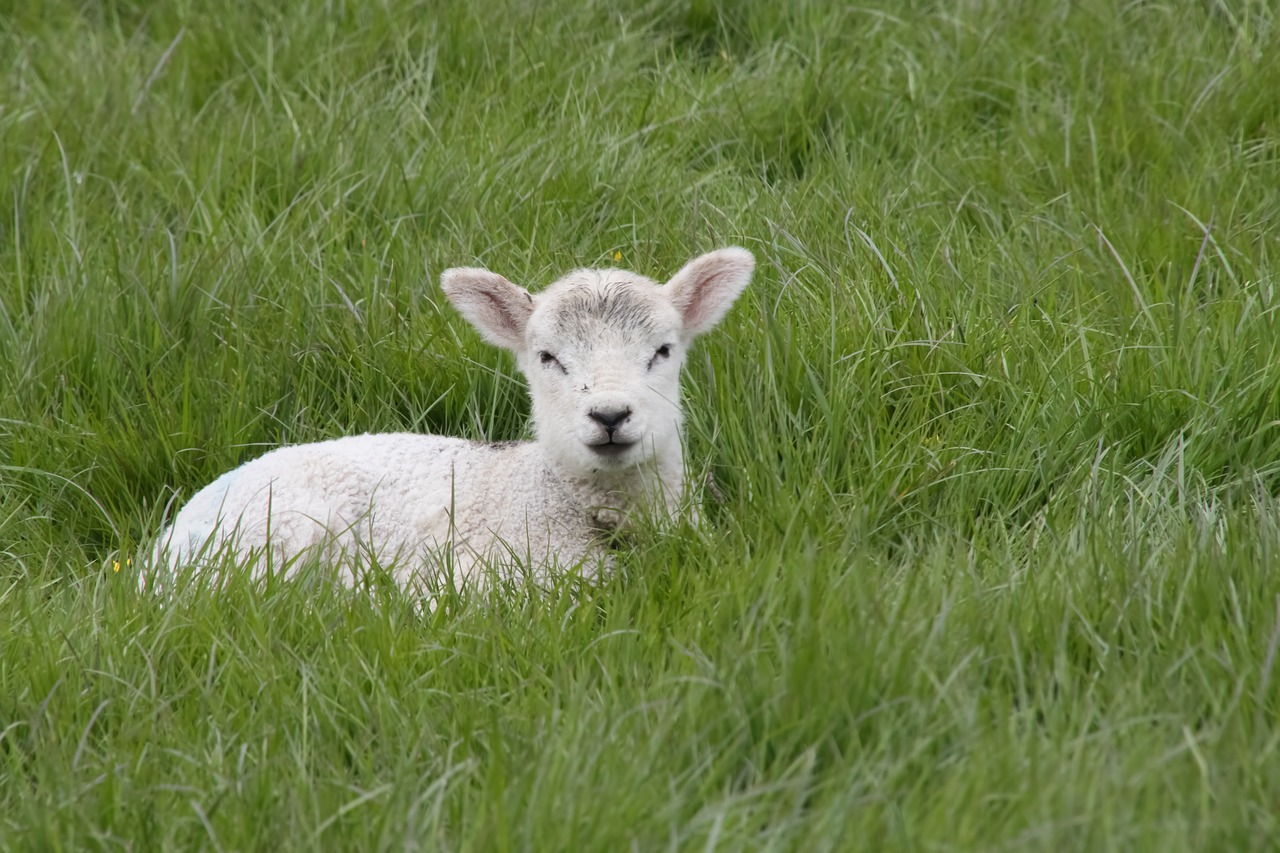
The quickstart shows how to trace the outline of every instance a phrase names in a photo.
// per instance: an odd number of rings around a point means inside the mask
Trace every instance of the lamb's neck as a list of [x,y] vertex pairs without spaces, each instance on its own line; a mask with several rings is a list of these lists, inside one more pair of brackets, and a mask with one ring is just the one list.
[[589,515],[595,523],[604,528],[614,529],[622,527],[637,514],[651,512],[663,517],[673,516],[677,510],[683,495],[684,477],[683,460],[678,453],[666,458],[658,457],[641,465],[616,472],[598,472],[589,476],[576,475],[566,472],[556,473],[573,495],[575,503]]

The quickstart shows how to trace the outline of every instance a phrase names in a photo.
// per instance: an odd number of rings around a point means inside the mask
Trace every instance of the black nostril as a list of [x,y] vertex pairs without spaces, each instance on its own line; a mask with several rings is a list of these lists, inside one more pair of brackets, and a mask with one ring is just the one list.
[[601,410],[594,410],[590,411],[589,416],[611,433],[632,414],[631,408],[621,408],[623,409]]

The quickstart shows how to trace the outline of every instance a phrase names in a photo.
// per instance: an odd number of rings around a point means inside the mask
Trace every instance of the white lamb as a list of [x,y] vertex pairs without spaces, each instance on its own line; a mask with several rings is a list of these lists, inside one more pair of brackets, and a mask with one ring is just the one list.
[[[513,351],[530,387],[536,441],[492,444],[432,435],[400,434],[363,435],[277,449],[219,477],[192,498],[157,540],[151,573],[166,573],[229,551],[238,559],[258,555],[253,572],[288,571],[300,554],[317,553],[326,562],[349,567],[354,556],[375,557],[404,587],[451,569],[456,583],[484,583],[483,566],[580,566],[589,574],[604,556],[603,538],[642,512],[666,519],[679,512],[685,497],[679,376],[692,339],[716,326],[750,280],[755,262],[750,252],[733,246],[694,258],[665,285],[619,268],[574,270],[536,295],[483,268],[454,268],[442,273],[442,289],[457,310],[490,342]],[[143,586],[161,581],[144,573]]]

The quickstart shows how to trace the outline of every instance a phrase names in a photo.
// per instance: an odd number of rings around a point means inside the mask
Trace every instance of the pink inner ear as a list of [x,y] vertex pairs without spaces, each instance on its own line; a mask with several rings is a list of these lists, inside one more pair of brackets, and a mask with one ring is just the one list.
[[719,308],[726,295],[726,280],[728,276],[723,272],[716,272],[701,281],[692,282],[690,286],[683,289],[684,297],[683,313],[686,325],[700,327],[709,321],[712,325],[728,307]]
[[720,321],[749,281],[754,267],[754,260],[748,251],[736,248],[719,250],[702,256],[688,263],[669,283],[670,298],[682,315],[688,335],[698,335],[711,329]]
[[515,350],[523,344],[524,327],[533,308],[533,302],[530,294],[495,273],[478,269],[459,269],[446,271],[444,285],[446,294],[460,313],[480,331],[485,338],[496,345]]
[[524,329],[532,309],[532,300],[523,298],[520,290],[504,279],[493,288],[487,288],[477,291],[483,313],[488,315],[484,320],[489,327],[489,332],[495,340],[501,340],[502,345],[515,349],[519,347],[523,340]]
[[494,315],[494,322],[513,334],[518,334],[520,324],[519,319],[509,301],[498,294],[490,291],[482,291],[481,296],[487,300]]

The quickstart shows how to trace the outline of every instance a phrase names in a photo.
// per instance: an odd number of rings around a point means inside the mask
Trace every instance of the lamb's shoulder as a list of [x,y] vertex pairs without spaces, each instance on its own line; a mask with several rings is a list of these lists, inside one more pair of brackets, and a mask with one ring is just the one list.
[[[503,442],[492,444],[472,442],[452,463],[448,478],[453,518],[460,534],[469,535],[490,531],[500,534],[522,527],[528,522],[541,523],[541,516],[565,514],[568,510],[564,505],[569,496],[560,479],[551,473],[537,445],[530,442]],[[430,478],[417,471],[407,477],[408,487],[427,488]]]
[[481,443],[450,440],[443,446],[393,443],[382,449],[393,457],[408,448],[416,451],[394,463],[368,502],[373,538],[382,554],[415,554],[428,565],[441,548],[450,548],[464,574],[471,574],[478,562],[509,562],[513,556],[522,564],[537,565],[553,560],[572,566],[591,551],[597,537],[590,509],[591,499],[578,493],[572,485],[554,473],[537,445],[530,442]]

